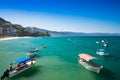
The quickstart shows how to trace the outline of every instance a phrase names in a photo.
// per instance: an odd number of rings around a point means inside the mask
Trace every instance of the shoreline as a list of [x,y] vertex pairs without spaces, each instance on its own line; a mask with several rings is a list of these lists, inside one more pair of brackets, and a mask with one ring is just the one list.
[[0,36],[0,41],[10,40],[23,38],[33,38],[28,36],[20,37],[13,37],[7,36],[9,37],[3,37],[1,38]]

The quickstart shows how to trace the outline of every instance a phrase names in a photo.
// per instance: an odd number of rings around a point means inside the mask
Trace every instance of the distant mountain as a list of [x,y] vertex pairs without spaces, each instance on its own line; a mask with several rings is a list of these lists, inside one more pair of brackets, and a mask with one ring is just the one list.
[[65,31],[61,32],[57,31],[52,31],[44,29],[40,29],[40,30],[46,32],[44,31],[48,32],[51,36],[120,36],[120,33],[90,33],[76,32],[71,32]]
[[52,36],[120,36],[120,33],[90,33],[76,32],[62,32],[52,31],[48,31],[51,35]]
[[80,32],[82,33],[70,32],[62,32],[52,31],[48,31],[51,35],[52,36],[86,36],[85,33],[84,33]]

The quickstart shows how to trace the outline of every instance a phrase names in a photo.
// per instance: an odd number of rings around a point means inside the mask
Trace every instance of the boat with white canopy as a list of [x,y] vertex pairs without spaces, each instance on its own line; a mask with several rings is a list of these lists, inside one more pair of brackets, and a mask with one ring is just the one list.
[[92,60],[95,59],[96,59],[96,58],[87,54],[80,54],[77,56],[79,56],[78,60],[81,65],[87,69],[91,71],[99,73],[100,71],[100,70],[104,67],[100,65],[93,62]]

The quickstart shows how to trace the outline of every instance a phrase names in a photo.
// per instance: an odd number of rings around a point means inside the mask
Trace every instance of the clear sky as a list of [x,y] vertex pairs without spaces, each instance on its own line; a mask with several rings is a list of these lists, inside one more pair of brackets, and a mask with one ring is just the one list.
[[0,0],[0,17],[1,17],[15,24],[20,24],[25,27],[30,26],[32,27],[33,26],[45,29],[56,31],[65,31],[80,32],[84,32],[88,33],[95,32],[114,33],[120,33],[120,0]]

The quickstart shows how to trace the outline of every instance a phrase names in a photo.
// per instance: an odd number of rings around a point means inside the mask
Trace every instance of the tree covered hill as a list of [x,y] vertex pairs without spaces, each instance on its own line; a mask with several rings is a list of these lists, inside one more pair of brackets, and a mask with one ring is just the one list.
[[36,37],[37,36],[50,36],[50,34],[46,31],[41,31],[41,29],[34,27],[24,27],[18,24],[12,24],[11,22],[7,21],[0,17],[0,36],[32,36]]

